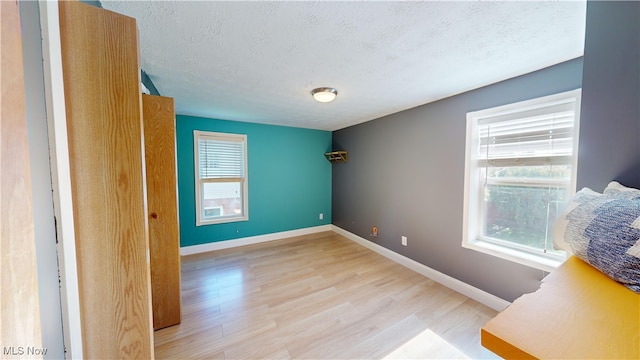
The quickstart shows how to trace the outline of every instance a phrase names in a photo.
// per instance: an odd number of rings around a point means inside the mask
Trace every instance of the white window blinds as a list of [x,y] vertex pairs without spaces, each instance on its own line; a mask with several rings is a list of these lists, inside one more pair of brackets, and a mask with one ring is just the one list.
[[478,129],[479,143],[477,156],[481,167],[524,166],[570,164],[574,145],[575,99],[570,99],[560,103],[548,103],[538,107],[514,112],[498,114],[478,119]]
[[241,179],[245,177],[245,145],[243,140],[239,139],[203,136],[198,138],[199,177],[201,180],[210,179]]

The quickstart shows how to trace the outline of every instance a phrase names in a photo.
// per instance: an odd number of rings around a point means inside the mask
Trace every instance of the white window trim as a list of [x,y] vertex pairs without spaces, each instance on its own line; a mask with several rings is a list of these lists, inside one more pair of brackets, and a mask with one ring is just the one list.
[[[478,234],[479,225],[483,222],[481,214],[482,195],[475,184],[479,183],[477,167],[478,161],[475,150],[478,145],[478,136],[475,134],[477,119],[489,116],[519,112],[528,108],[535,108],[543,104],[570,99],[575,99],[575,117],[573,142],[572,168],[571,181],[568,189],[574,194],[576,187],[576,183],[580,114],[581,88],[571,91],[478,111],[467,113],[464,197],[463,232],[462,247],[477,251],[544,271],[551,271],[556,268],[566,260],[566,256],[551,254],[536,254],[511,247],[498,245],[493,242],[484,241]],[[471,201],[473,196],[476,201]]]
[[[194,130],[194,153],[195,196],[196,226],[208,225],[245,221],[249,220],[248,196],[248,168],[247,135]],[[244,177],[242,180],[242,201],[243,210],[242,215],[234,216],[225,216],[218,219],[202,219],[202,206],[201,202],[202,196],[202,189],[200,177],[199,170],[199,157],[198,138],[212,138],[231,141],[242,142],[244,146]],[[221,182],[228,181],[230,179],[222,179]]]

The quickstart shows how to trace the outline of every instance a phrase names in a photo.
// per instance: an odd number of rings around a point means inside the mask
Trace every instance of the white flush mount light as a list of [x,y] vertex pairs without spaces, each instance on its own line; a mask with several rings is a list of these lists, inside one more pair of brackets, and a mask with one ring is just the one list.
[[322,103],[325,103],[333,101],[336,97],[337,95],[337,91],[335,88],[325,87],[320,87],[322,88],[317,88],[312,90],[312,94],[315,100]]

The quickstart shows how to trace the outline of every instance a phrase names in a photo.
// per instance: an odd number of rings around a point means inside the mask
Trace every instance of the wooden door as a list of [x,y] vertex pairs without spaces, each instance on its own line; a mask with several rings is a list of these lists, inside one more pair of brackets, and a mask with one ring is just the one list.
[[0,82],[1,91],[0,104],[0,167],[1,171],[0,186],[1,280],[0,342],[4,356],[19,354],[27,346],[34,346],[39,352],[42,348],[34,232],[30,168],[25,107],[25,94],[20,20],[18,3],[14,1],[0,1],[0,47],[1,51]]
[[68,137],[79,288],[80,312],[84,357],[105,359],[126,358],[146,359],[153,358],[153,337],[151,320],[150,277],[148,258],[148,239],[143,150],[142,117],[137,27],[135,19],[74,1],[60,1],[59,6],[61,46]]
[[150,262],[152,294],[153,324],[155,330],[180,323],[181,315],[181,299],[178,212],[177,198],[175,124],[174,103],[172,98],[156,96],[143,95],[143,110],[147,189],[147,194],[149,217]]

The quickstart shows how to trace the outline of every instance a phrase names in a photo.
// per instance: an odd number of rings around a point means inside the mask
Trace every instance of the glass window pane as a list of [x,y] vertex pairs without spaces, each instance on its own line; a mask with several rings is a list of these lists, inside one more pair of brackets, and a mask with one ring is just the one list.
[[555,165],[551,166],[547,165],[542,166],[524,166],[502,167],[491,167],[487,169],[487,177],[491,179],[512,179],[516,178],[524,180],[528,179],[537,180],[543,179],[550,180],[564,180],[567,184],[570,182],[571,174],[571,165]]
[[565,187],[542,187],[499,185],[485,185],[484,192],[484,224],[483,235],[492,238],[530,247],[554,252],[552,242],[551,233],[553,222],[562,210],[566,203],[568,194]]
[[203,219],[214,219],[224,217],[229,217],[242,216],[243,203],[242,198],[242,182],[220,182],[218,183],[202,183],[202,210]]

